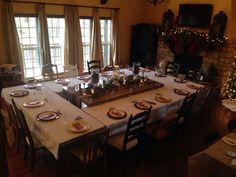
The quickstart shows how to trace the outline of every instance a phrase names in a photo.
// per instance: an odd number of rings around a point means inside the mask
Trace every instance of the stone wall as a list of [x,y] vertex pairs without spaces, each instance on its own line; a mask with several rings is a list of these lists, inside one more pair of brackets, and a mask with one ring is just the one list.
[[[233,59],[236,54],[236,40],[227,40],[225,46],[220,48],[216,48],[215,50],[211,51],[202,51],[198,54],[203,57],[202,68],[204,72],[206,72],[209,66],[213,63],[215,64],[218,70],[218,75],[217,79],[218,83],[222,86],[231,70],[231,66],[233,62]],[[160,60],[164,60],[173,61],[174,57],[174,53],[170,51],[168,45],[164,43],[164,42],[161,36],[159,40],[157,55],[157,64]]]

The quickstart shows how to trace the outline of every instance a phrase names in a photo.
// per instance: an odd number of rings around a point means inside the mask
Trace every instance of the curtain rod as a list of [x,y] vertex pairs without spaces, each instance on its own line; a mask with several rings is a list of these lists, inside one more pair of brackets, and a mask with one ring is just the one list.
[[34,4],[38,4],[53,5],[68,6],[74,6],[88,8],[94,8],[109,9],[120,10],[120,8],[104,7],[95,6],[79,5],[73,4],[57,3],[43,2],[39,2],[25,1],[9,0],[4,0],[7,1],[15,3],[19,3]]

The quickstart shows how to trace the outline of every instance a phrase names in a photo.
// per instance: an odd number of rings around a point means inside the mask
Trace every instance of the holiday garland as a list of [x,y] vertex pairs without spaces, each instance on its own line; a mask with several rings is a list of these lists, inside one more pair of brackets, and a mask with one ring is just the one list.
[[198,51],[203,49],[206,50],[211,50],[217,47],[220,47],[224,45],[226,39],[225,35],[221,38],[210,37],[207,33],[202,33],[194,31],[180,30],[176,29],[168,33],[162,33],[163,39],[164,37],[164,42],[168,44],[171,51],[178,54],[184,53],[185,54],[193,55]]

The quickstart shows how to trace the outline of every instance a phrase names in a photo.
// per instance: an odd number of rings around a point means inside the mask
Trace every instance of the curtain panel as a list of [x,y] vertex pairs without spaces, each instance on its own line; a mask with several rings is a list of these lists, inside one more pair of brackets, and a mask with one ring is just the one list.
[[83,46],[81,34],[80,24],[79,11],[78,7],[72,6],[65,6],[65,50],[64,48],[65,57],[64,55],[66,65],[77,65],[79,69],[79,72],[82,72],[84,68],[83,67]]
[[103,61],[103,55],[102,48],[101,35],[100,22],[100,18],[98,8],[94,8],[93,11],[93,16],[92,29],[91,46],[91,59],[94,60],[99,60],[102,67],[104,66]]
[[[17,64],[17,69],[21,70],[22,74],[24,72],[23,67],[22,59],[22,55],[20,43],[19,39],[15,22],[15,19],[11,3],[9,2],[3,2],[3,24],[4,24],[3,28],[4,32],[5,40],[6,47],[7,61],[12,64]],[[21,75],[24,76],[24,74]]]
[[39,34],[39,35],[41,51],[41,56],[43,65],[50,63],[51,63],[50,45],[49,42],[48,27],[47,20],[47,16],[46,16],[44,4],[39,4],[37,5],[36,6],[38,18]]
[[119,55],[119,44],[118,37],[119,33],[118,35],[119,27],[119,10],[114,10],[116,9],[112,10],[112,31],[111,35],[112,33],[111,40],[111,51],[110,64],[113,65],[118,64],[120,63],[118,53]]

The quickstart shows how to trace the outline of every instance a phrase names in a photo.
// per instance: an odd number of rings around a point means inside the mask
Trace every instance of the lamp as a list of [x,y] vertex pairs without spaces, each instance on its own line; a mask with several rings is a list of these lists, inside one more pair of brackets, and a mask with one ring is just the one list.
[[156,5],[157,3],[161,3],[165,0],[147,0],[147,2],[152,3],[154,4],[152,5]]

